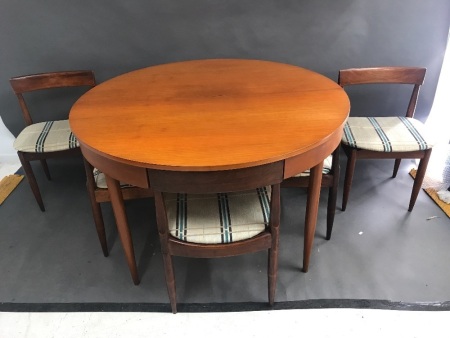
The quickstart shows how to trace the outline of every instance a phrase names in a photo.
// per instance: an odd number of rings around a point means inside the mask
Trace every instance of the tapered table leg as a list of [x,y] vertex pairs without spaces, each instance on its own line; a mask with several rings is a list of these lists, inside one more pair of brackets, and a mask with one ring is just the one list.
[[319,164],[312,168],[310,173],[306,211],[305,223],[304,238],[303,270],[304,273],[308,271],[311,252],[314,238],[317,220],[319,200],[321,187],[323,163],[322,160]]
[[125,211],[123,198],[119,183],[118,181],[112,178],[105,174],[105,176],[111,201],[114,214],[119,235],[133,281],[135,285],[138,285],[140,282],[135,259],[134,253],[134,249],[130,231]]

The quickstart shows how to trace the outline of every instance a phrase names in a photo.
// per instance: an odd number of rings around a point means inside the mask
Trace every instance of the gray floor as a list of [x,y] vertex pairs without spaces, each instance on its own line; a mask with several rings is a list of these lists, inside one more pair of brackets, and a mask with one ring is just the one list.
[[[327,190],[322,191],[316,235],[309,272],[301,272],[303,241],[303,229],[306,193],[303,189],[283,189],[282,194],[282,215],[278,280],[276,302],[303,300],[330,299],[365,299],[410,302],[441,302],[450,300],[450,220],[422,190],[413,212],[406,211],[413,180],[407,173],[414,163],[403,160],[397,179],[390,179],[393,161],[373,161],[359,161],[349,203],[345,213],[340,210],[342,188],[339,192],[335,224],[331,241],[324,240]],[[84,172],[80,160],[49,161],[53,180],[48,183],[38,165],[35,171],[47,211],[41,213],[26,181],[22,182],[0,208],[0,303],[82,303],[86,302],[129,303],[168,303],[152,199],[126,202],[141,279],[140,286],[133,285],[118,237],[110,205],[105,204],[103,208],[110,250],[109,258],[103,257],[96,234],[85,186]],[[262,253],[223,259],[197,259],[175,258],[175,267],[178,301],[182,303],[267,302],[266,254]]]

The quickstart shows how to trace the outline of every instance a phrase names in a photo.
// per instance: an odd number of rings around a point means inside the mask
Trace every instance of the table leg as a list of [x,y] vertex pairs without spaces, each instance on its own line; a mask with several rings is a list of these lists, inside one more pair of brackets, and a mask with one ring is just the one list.
[[322,176],[323,162],[321,162],[313,168],[311,168],[309,182],[307,202],[305,222],[304,238],[303,269],[303,273],[308,271],[311,252],[314,238],[317,220],[319,200],[322,180]]
[[112,178],[105,174],[105,176],[111,201],[114,214],[119,235],[129,268],[134,284],[137,285],[140,283],[134,253],[134,249],[130,231],[125,211],[124,203],[121,189],[118,181]]

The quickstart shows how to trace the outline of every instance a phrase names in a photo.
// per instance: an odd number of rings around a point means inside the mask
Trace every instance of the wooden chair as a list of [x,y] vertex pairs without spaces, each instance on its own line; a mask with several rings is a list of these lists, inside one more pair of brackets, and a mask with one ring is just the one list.
[[19,101],[27,127],[18,135],[14,143],[14,147],[17,151],[20,160],[33,193],[41,210],[45,211],[44,204],[30,162],[37,160],[41,162],[46,176],[49,180],[51,179],[46,159],[67,156],[79,155],[80,151],[78,142],[70,130],[69,121],[67,120],[68,112],[62,116],[63,120],[34,123],[23,96],[24,93],[41,90],[65,87],[73,87],[86,86],[90,88],[94,87],[96,83],[93,71],[64,71],[21,76],[11,78],[10,83]]
[[165,270],[166,281],[172,312],[177,313],[176,290],[172,256],[180,256],[206,258],[235,256],[269,249],[268,275],[269,295],[269,304],[274,303],[277,276],[280,211],[280,183],[283,177],[283,163],[279,162],[251,168],[214,172],[175,172],[159,170],[148,170],[148,176],[154,192],[158,227]]
[[[101,203],[107,202],[111,202],[104,174],[99,169],[95,168],[84,158],[84,165],[87,179],[86,184],[91,206],[97,233],[102,249],[104,255],[106,258],[109,254],[107,243],[106,234],[101,206]],[[153,193],[151,189],[147,189],[121,183],[120,186],[122,194],[123,200],[128,200],[153,197]],[[138,276],[134,283],[138,283]]]
[[426,69],[414,67],[378,67],[374,68],[344,69],[340,71],[338,83],[343,87],[351,85],[372,84],[405,84],[412,85],[412,92],[406,112],[406,116],[360,117],[349,117],[344,129],[344,134],[341,145],[348,158],[345,176],[342,210],[346,209],[354,171],[357,159],[395,159],[395,163],[392,178],[396,177],[401,160],[405,158],[420,160],[411,195],[408,211],[412,211],[423,181],[433,144],[431,134],[421,122],[414,118],[415,111],[420,87],[424,81]]
[[[330,240],[333,227],[335,214],[340,172],[339,153],[340,148],[338,147],[324,162],[322,174],[322,181],[321,188],[327,187],[328,188],[327,221],[326,239]],[[310,179],[309,170],[287,179],[282,182],[281,187],[291,187],[308,188]]]

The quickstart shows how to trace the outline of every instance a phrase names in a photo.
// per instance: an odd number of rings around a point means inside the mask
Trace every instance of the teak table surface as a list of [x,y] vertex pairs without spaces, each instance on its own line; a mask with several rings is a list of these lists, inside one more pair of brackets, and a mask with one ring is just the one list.
[[[284,161],[284,177],[287,178],[312,167],[312,178],[310,184],[305,230],[305,242],[303,270],[307,272],[315,229],[320,191],[322,162],[339,144],[350,107],[348,97],[338,84],[326,77],[310,70],[291,65],[267,61],[239,59],[210,59],[178,62],[148,67],[118,76],[95,87],[80,98],[72,108],[69,119],[72,130],[79,141],[83,154],[89,162],[104,172],[109,179],[119,180],[143,187],[151,185],[146,174],[146,168],[176,171],[208,171],[231,170]],[[127,226],[117,215],[125,211],[112,199],[118,227]],[[130,249],[121,237],[126,254]],[[134,255],[127,262],[135,266]]]

